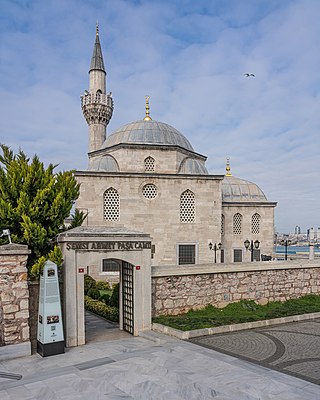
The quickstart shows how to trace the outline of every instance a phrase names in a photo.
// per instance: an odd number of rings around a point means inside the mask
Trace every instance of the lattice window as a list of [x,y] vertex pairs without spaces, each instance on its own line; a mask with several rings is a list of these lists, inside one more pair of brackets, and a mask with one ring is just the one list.
[[242,250],[240,249],[235,249],[233,250],[234,256],[234,262],[242,262]]
[[179,245],[179,251],[178,258],[179,256],[178,263],[179,265],[190,264],[195,264],[196,246],[194,245]]
[[109,221],[119,221],[120,219],[120,201],[119,194],[117,190],[111,187],[112,188],[107,189],[104,194],[104,220]]
[[233,217],[233,234],[241,234],[242,232],[242,215],[238,213],[236,213]]
[[102,262],[102,272],[119,272],[120,270],[120,264],[118,260],[110,259],[103,259]]
[[252,217],[251,226],[252,234],[259,234],[260,232],[260,224],[261,216],[257,213],[255,213]]
[[180,222],[185,223],[194,223],[195,221],[195,196],[193,192],[189,190],[187,190],[181,194],[180,199]]
[[155,171],[155,161],[153,157],[150,156],[148,157],[144,160],[145,171],[147,172],[151,172]]
[[158,192],[157,187],[153,184],[147,184],[143,187],[142,191],[143,195],[146,199],[153,199],[157,196]]
[[225,217],[222,213],[221,218],[221,235],[224,235],[225,231]]

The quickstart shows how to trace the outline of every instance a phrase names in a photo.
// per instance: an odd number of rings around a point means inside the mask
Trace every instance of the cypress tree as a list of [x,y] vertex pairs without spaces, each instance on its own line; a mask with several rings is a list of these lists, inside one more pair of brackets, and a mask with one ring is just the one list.
[[[1,144],[0,148],[2,152],[0,156],[0,229],[10,229],[12,241],[16,243],[27,244],[32,252],[28,259],[28,269],[42,257],[46,257],[49,253],[54,254],[59,253],[54,248],[53,240],[57,234],[65,230],[64,221],[70,214],[73,204],[79,195],[79,185],[73,175],[73,171],[55,172],[56,165],[51,164],[46,168],[36,155],[30,160],[21,149],[16,155],[8,146]],[[80,225],[85,217],[76,212],[77,220],[73,225]],[[6,243],[4,239],[0,240],[0,244]]]

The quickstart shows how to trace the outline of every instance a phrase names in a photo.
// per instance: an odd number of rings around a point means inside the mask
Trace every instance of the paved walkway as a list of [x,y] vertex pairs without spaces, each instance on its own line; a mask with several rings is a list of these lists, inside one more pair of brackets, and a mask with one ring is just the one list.
[[192,342],[220,351],[226,354],[232,355],[254,363],[298,377],[320,385],[320,318],[312,320],[278,325],[272,327],[252,329],[245,331],[241,331],[225,334],[208,336],[192,339]]
[[107,399],[172,400],[259,400],[320,400],[320,386],[225,354],[187,342],[149,331],[142,337],[128,337],[117,340],[101,341],[92,341],[84,346],[68,349],[65,354],[43,358],[37,354],[33,356],[0,362],[0,371],[22,374],[23,378],[18,381],[0,378],[0,400],[22,400],[26,399],[57,400]]

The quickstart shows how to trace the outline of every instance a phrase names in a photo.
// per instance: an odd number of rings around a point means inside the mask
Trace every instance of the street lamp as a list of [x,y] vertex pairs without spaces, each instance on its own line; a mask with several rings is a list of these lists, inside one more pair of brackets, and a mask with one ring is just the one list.
[[211,241],[209,244],[209,249],[214,251],[214,263],[218,262],[217,261],[217,257],[216,256],[217,250],[220,250],[222,246],[222,243],[217,243],[219,244],[214,243],[214,246]]
[[281,245],[285,247],[285,260],[287,260],[287,256],[288,252],[287,250],[288,246],[292,245],[291,244],[291,240],[287,239],[283,239],[282,241],[281,239]]
[[244,245],[246,249],[251,251],[251,262],[255,261],[254,260],[254,249],[258,249],[260,245],[260,244],[259,240],[254,240],[256,241],[251,240],[251,243],[247,238],[244,242]]
[[0,238],[4,236],[8,236],[9,241],[10,245],[12,243],[11,241],[10,230],[8,229],[4,229],[2,232],[2,234],[0,234]]

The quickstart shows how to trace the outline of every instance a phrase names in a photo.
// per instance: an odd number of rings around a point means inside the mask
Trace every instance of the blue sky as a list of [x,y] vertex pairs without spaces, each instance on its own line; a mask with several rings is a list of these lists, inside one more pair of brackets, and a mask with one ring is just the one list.
[[[44,162],[59,164],[59,169],[86,169],[87,161],[88,129],[80,108],[80,96],[88,86],[88,73],[95,36],[95,24],[99,20],[101,41],[108,78],[108,91],[112,91],[115,104],[114,115],[108,127],[109,133],[124,124],[144,117],[144,95],[149,94],[152,119],[168,123],[176,128],[188,138],[196,151],[208,156],[207,167],[211,174],[224,174],[226,157],[230,157],[233,175],[255,182],[262,188],[270,201],[277,201],[276,216],[276,229],[281,232],[293,231],[298,224],[304,232],[307,228],[320,226],[320,187],[318,174],[320,163],[320,94],[320,23],[320,0],[148,0],[0,0],[0,141],[17,150],[20,146],[30,157],[36,152]],[[243,77],[246,72],[254,72],[255,78]]]

